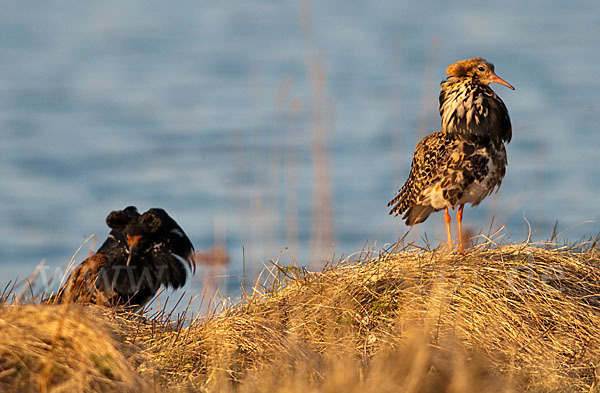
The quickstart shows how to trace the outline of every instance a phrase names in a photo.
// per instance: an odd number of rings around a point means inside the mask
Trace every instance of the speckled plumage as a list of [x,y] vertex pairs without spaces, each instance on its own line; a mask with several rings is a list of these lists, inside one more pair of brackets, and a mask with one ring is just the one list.
[[507,161],[505,148],[502,143],[495,143],[488,137],[466,137],[459,134],[451,134],[441,131],[429,135],[419,142],[415,150],[410,173],[407,181],[388,206],[392,207],[390,214],[404,214],[407,226],[423,222],[432,212],[447,208],[453,208],[461,204],[470,203],[476,206],[489,194],[500,186],[504,174]]
[[[494,74],[494,65],[480,58],[458,61],[447,68],[447,78],[441,83],[440,104],[440,114],[442,118],[442,130],[431,134],[422,139],[416,147],[408,180],[388,204],[391,209],[390,214],[398,215],[403,214],[407,226],[423,222],[432,212],[460,206],[459,229],[462,216],[462,206],[467,203],[477,206],[487,195],[499,188],[505,173],[507,158],[504,143],[511,141],[512,131],[508,110],[502,101],[488,85],[493,82],[502,84],[514,90],[514,88]],[[449,215],[446,222],[450,244]],[[462,251],[462,238],[458,249]]]

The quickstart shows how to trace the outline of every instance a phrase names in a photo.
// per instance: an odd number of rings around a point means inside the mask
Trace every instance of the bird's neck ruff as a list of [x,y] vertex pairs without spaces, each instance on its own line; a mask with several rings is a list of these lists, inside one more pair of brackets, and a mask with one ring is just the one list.
[[442,128],[444,132],[451,134],[460,134],[466,137],[487,137],[496,142],[510,142],[512,134],[510,118],[506,107],[503,102],[488,85],[481,84],[471,77],[464,77],[450,76],[441,83],[441,92],[439,98],[440,105],[439,109],[442,120]]

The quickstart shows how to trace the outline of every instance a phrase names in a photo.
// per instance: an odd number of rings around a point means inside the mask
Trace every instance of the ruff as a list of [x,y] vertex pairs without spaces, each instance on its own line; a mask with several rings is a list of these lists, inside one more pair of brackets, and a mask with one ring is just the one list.
[[512,135],[510,118],[506,106],[490,87],[488,83],[500,83],[514,90],[512,86],[494,74],[494,65],[480,58],[475,58],[454,63],[447,68],[447,77],[441,84],[441,92],[439,98],[442,123],[442,130],[424,137],[416,147],[408,179],[392,201],[387,204],[391,209],[390,214],[398,215],[402,214],[407,226],[424,222],[432,212],[445,209],[445,219],[449,245],[452,250],[449,209],[459,207],[457,214],[459,237],[459,252],[464,252],[462,237],[462,213],[465,204],[470,203],[475,207],[494,190],[498,190],[505,174],[507,159],[504,143],[510,142]]

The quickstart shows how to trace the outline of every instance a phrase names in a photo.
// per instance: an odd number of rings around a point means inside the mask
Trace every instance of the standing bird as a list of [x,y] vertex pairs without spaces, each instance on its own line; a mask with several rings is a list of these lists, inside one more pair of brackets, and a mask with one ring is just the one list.
[[469,203],[476,206],[493,191],[499,189],[504,176],[507,160],[504,142],[510,142],[512,134],[511,124],[507,108],[503,102],[489,86],[490,83],[499,83],[513,90],[513,87],[495,74],[493,65],[480,57],[456,62],[446,68],[447,78],[442,81],[439,99],[439,109],[442,120],[442,130],[431,134],[422,139],[416,147],[408,179],[392,201],[388,202],[388,207],[392,207],[390,214],[402,214],[406,224],[411,226],[425,221],[432,212],[445,209],[445,220],[449,247],[452,251],[452,242],[450,226],[451,219],[448,209],[459,207],[456,215],[459,235],[458,253],[464,253],[462,234],[462,219],[464,204]]
[[65,302],[94,303],[110,307],[125,306],[133,310],[139,309],[153,297],[161,286],[176,288],[182,287],[187,279],[186,266],[193,271],[196,267],[192,262],[194,247],[181,227],[162,209],[154,208],[140,215],[135,207],[129,206],[123,210],[113,211],[107,216],[106,223],[112,229],[107,239],[95,254],[85,259],[69,276],[56,295],[50,298],[50,302]]

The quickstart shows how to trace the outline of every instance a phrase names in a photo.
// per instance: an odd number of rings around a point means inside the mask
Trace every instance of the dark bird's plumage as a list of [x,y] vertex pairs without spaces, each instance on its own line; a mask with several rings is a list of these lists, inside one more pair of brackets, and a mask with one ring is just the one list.
[[[459,233],[464,203],[470,203],[475,206],[494,190],[499,188],[505,173],[507,160],[504,142],[509,142],[512,136],[511,121],[506,106],[488,85],[493,82],[502,84],[514,90],[514,88],[494,74],[494,65],[480,58],[475,58],[454,63],[447,68],[447,78],[441,83],[440,104],[440,114],[442,118],[442,130],[427,136],[419,142],[415,150],[409,177],[394,199],[387,204],[391,209],[390,214],[398,215],[403,214],[406,224],[411,226],[425,221],[432,212],[446,209],[446,222],[449,242],[451,245],[448,209],[460,206],[458,215]],[[462,238],[458,249],[462,252]]]
[[135,207],[131,206],[123,210],[111,212],[106,218],[107,225],[112,229],[108,237],[95,254],[84,260],[70,275],[53,300],[60,302],[69,301],[101,304],[107,306],[128,306],[134,309],[140,308],[153,297],[161,286],[175,288],[183,287],[187,279],[187,268],[194,270],[193,259],[194,247],[182,228],[162,209],[151,209],[140,215]]

